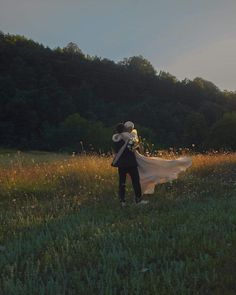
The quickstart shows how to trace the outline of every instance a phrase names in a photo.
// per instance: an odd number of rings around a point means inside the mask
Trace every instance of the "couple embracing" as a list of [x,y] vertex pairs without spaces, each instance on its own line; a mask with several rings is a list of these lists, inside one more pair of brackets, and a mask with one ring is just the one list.
[[176,179],[181,171],[185,171],[192,163],[191,157],[180,157],[177,159],[171,160],[163,159],[159,157],[147,157],[139,153],[139,140],[137,131],[134,127],[134,123],[130,121],[123,123],[119,123],[116,127],[115,133],[112,137],[114,152],[115,150],[115,155],[111,164],[114,167],[118,167],[119,181],[119,196],[122,208],[125,206],[125,197],[126,177],[128,173],[131,178],[133,187],[135,194],[135,202],[138,204],[146,204],[149,202],[143,199],[143,194],[152,194],[156,185],[160,183],[164,183]]

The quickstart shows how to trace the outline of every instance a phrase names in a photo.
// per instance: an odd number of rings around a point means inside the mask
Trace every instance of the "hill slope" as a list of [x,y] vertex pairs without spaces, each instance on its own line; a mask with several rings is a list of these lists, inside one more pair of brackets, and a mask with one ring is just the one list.
[[[87,148],[90,142],[97,149],[109,150],[110,135],[115,124],[123,120],[133,120],[140,129],[141,134],[160,146],[176,145],[177,146],[195,144],[200,148],[211,146],[212,138],[216,139],[213,145],[219,147],[236,147],[235,139],[222,139],[222,130],[214,124],[221,122],[224,113],[236,111],[236,93],[220,91],[213,83],[196,77],[193,81],[187,79],[180,81],[170,74],[161,71],[157,74],[150,62],[141,56],[126,58],[118,63],[97,57],[93,57],[83,54],[76,44],[71,43],[65,48],[51,49],[21,36],[17,36],[0,33],[0,97],[1,101],[0,118],[1,122],[0,131],[0,140],[2,145],[13,147],[19,147],[43,149],[56,149],[65,147],[78,148],[80,141],[84,142]],[[235,128],[234,116],[229,121],[228,129]]]

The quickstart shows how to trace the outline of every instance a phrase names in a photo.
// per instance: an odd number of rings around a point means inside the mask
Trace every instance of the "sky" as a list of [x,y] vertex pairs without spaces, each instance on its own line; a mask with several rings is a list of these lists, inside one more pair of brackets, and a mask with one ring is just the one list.
[[222,90],[236,91],[236,0],[93,0],[0,0],[0,30],[6,33],[23,35],[52,48],[65,46],[70,42],[75,42],[85,54],[94,55],[118,61],[134,55],[141,55],[148,59],[157,71],[167,71],[179,79],[201,77],[212,82]]

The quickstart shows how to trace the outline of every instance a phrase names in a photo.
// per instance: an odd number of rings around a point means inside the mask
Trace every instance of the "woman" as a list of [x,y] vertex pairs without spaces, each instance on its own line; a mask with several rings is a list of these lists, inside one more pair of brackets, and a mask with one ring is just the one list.
[[150,194],[154,193],[154,189],[157,184],[163,183],[177,179],[178,175],[181,171],[185,171],[185,170],[192,165],[192,161],[190,157],[181,157],[177,159],[171,160],[163,159],[159,157],[147,157],[142,155],[138,152],[136,148],[139,141],[137,131],[134,127],[133,122],[127,121],[124,125],[127,132],[123,133],[125,137],[129,137],[132,143],[133,147],[138,165],[138,169],[140,178],[141,189],[143,194]]

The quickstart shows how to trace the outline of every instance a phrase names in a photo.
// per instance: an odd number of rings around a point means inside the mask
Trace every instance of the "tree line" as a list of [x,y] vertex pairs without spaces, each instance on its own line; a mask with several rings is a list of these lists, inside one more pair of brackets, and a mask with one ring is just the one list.
[[71,42],[65,47],[52,49],[19,35],[4,34],[0,31],[0,146],[27,149],[80,151],[84,149],[105,152],[111,150],[111,137],[116,123],[128,120],[133,120],[139,130],[139,134],[158,148],[179,147],[188,147],[194,145],[197,150],[212,149],[236,149],[236,92],[221,90],[211,82],[198,77],[192,80],[186,79],[181,81],[169,73],[162,71],[157,72],[149,61],[141,55],[125,58],[119,62],[96,56],[85,55],[76,43]]

